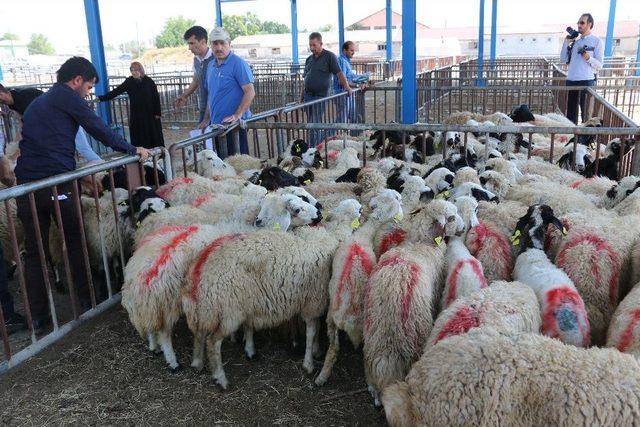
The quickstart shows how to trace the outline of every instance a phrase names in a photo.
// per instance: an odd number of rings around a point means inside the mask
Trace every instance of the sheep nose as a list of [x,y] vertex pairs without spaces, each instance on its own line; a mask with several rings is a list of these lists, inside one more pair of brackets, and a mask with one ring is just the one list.
[[312,220],[312,224],[315,224],[313,225],[320,223],[322,219],[322,213],[319,211],[318,210],[317,217]]
[[584,171],[585,167],[584,165],[577,165],[576,167],[577,171],[582,172]]
[[484,186],[486,184],[487,180],[485,177],[480,177],[479,180],[481,184],[482,185]]
[[256,219],[254,225],[257,227],[261,227],[263,226],[263,222],[262,219]]

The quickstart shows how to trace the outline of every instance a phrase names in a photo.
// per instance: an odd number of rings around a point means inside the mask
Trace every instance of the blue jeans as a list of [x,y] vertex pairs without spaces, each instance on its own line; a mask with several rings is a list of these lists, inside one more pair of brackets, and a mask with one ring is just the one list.
[[[350,96],[352,97],[340,97],[335,100],[336,104],[337,117],[336,118],[337,122],[344,123],[362,123],[359,112],[359,108],[362,108],[355,95]],[[357,136],[362,133],[359,131],[353,130],[348,132],[352,136]]]
[[[323,123],[323,118],[325,110],[325,103],[319,103],[307,107],[306,110],[307,119],[307,123]],[[314,147],[321,142],[321,130],[310,130],[308,136],[309,134],[309,142],[308,140],[309,147]],[[326,96],[317,96],[304,93],[304,102],[309,102],[324,98]]]
[[[578,109],[578,105],[580,105],[582,123],[588,119],[585,102],[586,94],[586,90],[569,90],[567,98],[567,110],[566,117],[574,123],[577,124]],[[595,79],[593,80],[584,80],[578,81],[566,80],[566,86],[593,86],[597,83]]]

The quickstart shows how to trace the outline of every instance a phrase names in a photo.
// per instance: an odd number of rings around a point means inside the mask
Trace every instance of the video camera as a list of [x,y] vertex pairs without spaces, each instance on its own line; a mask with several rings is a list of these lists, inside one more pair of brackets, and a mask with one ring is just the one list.
[[586,52],[593,52],[595,49],[595,47],[589,46],[583,46],[576,52],[580,55],[582,55]]
[[568,26],[565,31],[569,34],[569,38],[574,39],[578,37],[579,36],[579,32],[571,27],[572,26]]

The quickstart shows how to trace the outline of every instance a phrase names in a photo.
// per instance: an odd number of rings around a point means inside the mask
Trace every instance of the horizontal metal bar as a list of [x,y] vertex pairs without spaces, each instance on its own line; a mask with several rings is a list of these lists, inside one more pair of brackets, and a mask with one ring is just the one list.
[[519,127],[515,126],[495,126],[490,128],[478,126],[450,125],[436,124],[362,124],[340,123],[296,123],[274,122],[255,122],[246,124],[248,129],[294,129],[331,130],[357,130],[361,131],[370,130],[424,132],[429,131],[456,131],[460,132],[499,133],[542,133],[588,135],[640,135],[640,127],[592,127],[534,126]]
[[14,354],[10,360],[0,363],[0,374],[4,373],[37,354],[50,345],[58,341],[71,331],[95,316],[101,314],[121,301],[121,294],[118,294],[113,297],[99,304],[93,309],[86,312],[79,316],[78,320],[73,320],[63,325],[55,331],[48,334],[33,344]]

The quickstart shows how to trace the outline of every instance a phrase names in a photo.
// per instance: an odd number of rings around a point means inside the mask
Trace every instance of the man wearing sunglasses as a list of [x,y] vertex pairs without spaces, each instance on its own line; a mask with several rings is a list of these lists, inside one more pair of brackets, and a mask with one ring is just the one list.
[[[584,13],[577,22],[578,37],[567,36],[564,41],[560,55],[562,61],[569,64],[566,83],[567,86],[595,86],[597,73],[602,68],[604,49],[603,41],[591,33],[595,21],[590,13]],[[566,117],[577,125],[578,121],[578,103],[580,106],[582,122],[588,120],[585,102],[586,90],[572,90],[568,93]]]

